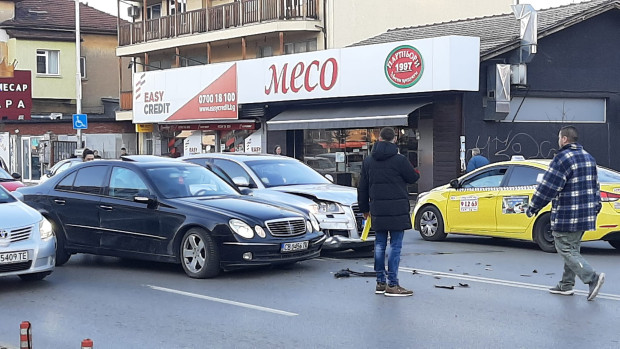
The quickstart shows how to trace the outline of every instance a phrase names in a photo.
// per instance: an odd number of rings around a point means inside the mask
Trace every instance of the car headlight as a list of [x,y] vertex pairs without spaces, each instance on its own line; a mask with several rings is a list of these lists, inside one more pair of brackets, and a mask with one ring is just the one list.
[[320,213],[342,213],[344,212],[342,208],[338,203],[330,202],[319,202],[319,206],[318,209]]
[[308,206],[308,211],[313,214],[318,214],[319,210],[319,205],[317,204],[312,204]]
[[41,239],[44,240],[49,238],[53,236],[53,231],[52,224],[45,218],[43,218],[39,223],[39,230]]
[[307,232],[312,232],[313,230],[313,229],[312,225],[310,221],[306,221],[306,226]]
[[233,232],[244,238],[249,239],[253,237],[254,236],[254,232],[250,226],[244,222],[240,220],[236,219],[232,219],[229,221],[229,225]]
[[316,217],[312,214],[310,216],[310,221],[315,231],[320,231],[320,226],[319,222]]
[[257,225],[256,225],[254,229],[255,229],[256,233],[259,237],[264,238],[266,237],[266,234],[264,230],[261,226]]

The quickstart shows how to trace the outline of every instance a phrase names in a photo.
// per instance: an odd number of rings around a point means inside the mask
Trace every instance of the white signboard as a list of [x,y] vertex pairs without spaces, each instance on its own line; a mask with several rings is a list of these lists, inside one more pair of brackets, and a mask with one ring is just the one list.
[[185,138],[184,143],[184,154],[189,155],[198,154],[202,152],[202,131],[194,131],[191,135]]
[[261,153],[262,149],[261,145],[262,137],[261,132],[255,132],[249,136],[245,138],[244,143],[245,141],[245,152],[248,153]]
[[173,69],[134,74],[134,123],[173,122],[193,120],[224,120],[237,118],[238,104],[373,95],[381,95],[439,91],[477,91],[479,87],[480,40],[476,37],[448,36],[442,37],[320,51]]
[[462,196],[460,199],[460,212],[473,212],[478,211],[478,197],[476,196]]

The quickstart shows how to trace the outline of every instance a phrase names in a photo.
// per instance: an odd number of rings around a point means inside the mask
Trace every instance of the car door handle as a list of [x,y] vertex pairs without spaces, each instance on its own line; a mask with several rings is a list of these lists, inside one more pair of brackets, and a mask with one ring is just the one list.
[[54,199],[54,202],[60,205],[64,205],[66,202],[65,200],[61,199]]
[[99,207],[107,211],[109,211],[113,210],[113,207],[109,206],[101,205]]
[[491,198],[495,197],[495,195],[491,195],[493,194],[490,195],[480,196],[480,198]]

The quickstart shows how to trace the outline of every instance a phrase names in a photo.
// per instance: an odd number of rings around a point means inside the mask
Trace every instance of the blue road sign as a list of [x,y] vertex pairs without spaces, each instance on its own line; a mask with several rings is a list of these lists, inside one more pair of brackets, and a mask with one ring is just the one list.
[[73,129],[87,129],[88,127],[87,114],[73,114]]

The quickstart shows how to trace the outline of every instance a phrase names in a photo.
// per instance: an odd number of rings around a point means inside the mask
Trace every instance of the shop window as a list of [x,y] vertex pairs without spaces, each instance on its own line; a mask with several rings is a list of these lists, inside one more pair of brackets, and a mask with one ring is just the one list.
[[308,52],[316,51],[317,50],[317,46],[316,39],[311,39],[313,40],[304,41],[300,42],[288,43],[284,45],[285,53],[286,54],[290,54]]

